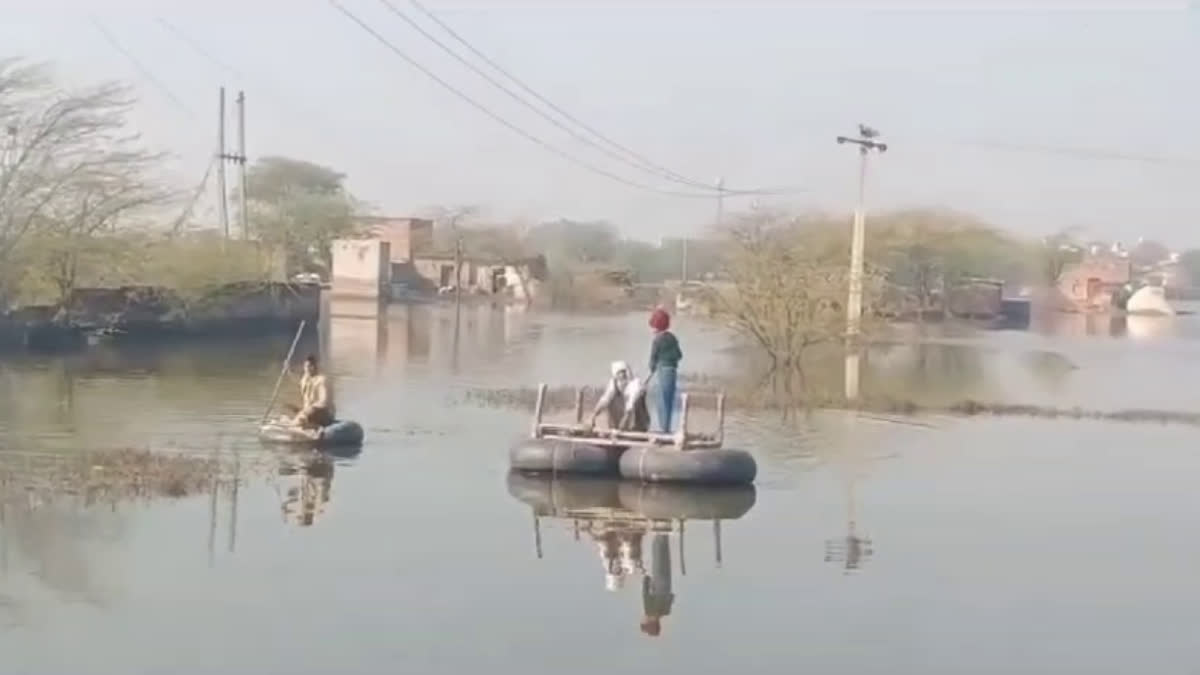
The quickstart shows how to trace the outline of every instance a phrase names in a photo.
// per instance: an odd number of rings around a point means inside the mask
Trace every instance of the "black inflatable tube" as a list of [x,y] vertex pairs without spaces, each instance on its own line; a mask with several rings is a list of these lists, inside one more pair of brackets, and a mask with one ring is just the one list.
[[565,474],[614,477],[619,475],[619,461],[624,448],[599,446],[548,439],[523,439],[510,449],[510,467],[514,470],[526,473],[548,474],[554,476]]
[[752,509],[756,502],[756,488],[751,484],[733,485],[711,485],[707,486],[674,484],[637,483],[625,481],[619,485],[618,494],[622,507],[636,514],[653,519],[728,520],[739,519]]
[[544,475],[531,475],[512,471],[507,477],[507,487],[510,495],[533,508],[538,515],[554,515],[561,514],[570,509],[609,508],[617,509],[622,506],[617,492],[620,481],[608,478],[564,476],[553,479]]
[[620,475],[626,479],[657,483],[681,483],[699,485],[743,485],[753,483],[757,473],[757,466],[753,457],[747,452],[735,449],[695,449],[682,451],[674,448],[656,448],[634,447],[623,453],[619,460]]
[[287,434],[279,430],[279,425],[272,423],[265,425],[260,431],[260,441],[266,444],[324,449],[340,448],[345,449],[361,448],[365,436],[365,432],[360,424],[351,420],[339,420],[321,430],[320,439],[311,439],[295,433]]

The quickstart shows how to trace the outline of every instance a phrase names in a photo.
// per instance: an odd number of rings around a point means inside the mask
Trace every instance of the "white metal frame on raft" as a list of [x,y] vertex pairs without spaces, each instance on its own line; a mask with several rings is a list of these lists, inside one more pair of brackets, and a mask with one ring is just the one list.
[[679,430],[673,433],[647,432],[607,429],[596,429],[583,423],[583,389],[577,389],[575,403],[575,424],[548,423],[543,421],[545,401],[548,386],[542,382],[538,387],[531,437],[535,439],[545,438],[569,442],[610,446],[673,446],[680,450],[701,449],[717,449],[723,446],[725,393],[716,394],[717,428],[716,434],[688,433],[689,393],[681,393],[680,400]]

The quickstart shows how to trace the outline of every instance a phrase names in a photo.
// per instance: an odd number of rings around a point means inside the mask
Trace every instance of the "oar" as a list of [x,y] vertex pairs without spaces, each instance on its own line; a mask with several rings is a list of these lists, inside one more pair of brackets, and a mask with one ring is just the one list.
[[278,396],[281,385],[287,373],[295,350],[304,328],[306,321],[302,320],[296,333],[286,357],[283,363],[280,374],[275,385],[273,393],[267,408],[260,422],[260,426],[265,424],[274,406]]

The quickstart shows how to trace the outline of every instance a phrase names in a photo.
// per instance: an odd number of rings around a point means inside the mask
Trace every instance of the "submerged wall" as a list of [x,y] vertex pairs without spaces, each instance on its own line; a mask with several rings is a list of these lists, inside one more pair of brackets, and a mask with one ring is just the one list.
[[300,320],[317,322],[321,288],[315,285],[298,285],[276,282],[245,282],[218,286],[203,292],[181,294],[169,289],[145,286],[77,290],[60,306],[25,307],[0,316],[0,349],[27,349],[37,351],[59,351],[86,346],[89,335],[101,335],[114,340],[150,340],[171,338],[268,334],[276,331],[293,330]]

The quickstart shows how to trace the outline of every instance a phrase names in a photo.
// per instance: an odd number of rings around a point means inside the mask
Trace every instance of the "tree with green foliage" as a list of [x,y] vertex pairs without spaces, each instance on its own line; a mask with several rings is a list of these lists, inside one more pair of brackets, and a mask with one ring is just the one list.
[[345,175],[328,167],[297,159],[272,156],[262,158],[253,164],[247,172],[248,200],[252,233],[266,245],[283,250],[287,257],[289,271],[329,271],[331,264],[331,245],[333,240],[357,235],[355,216],[361,209],[361,204],[344,188]]
[[1007,281],[1023,280],[1028,264],[1026,253],[1022,244],[989,225],[969,216],[945,210],[909,210],[880,215],[872,220],[868,254],[875,263],[887,269],[887,282],[909,298],[919,313],[934,308],[934,299],[971,278],[995,278]]
[[[771,369],[794,372],[803,377],[806,356],[812,348],[842,340],[846,329],[846,301],[849,271],[847,261],[849,238],[843,223],[820,217],[798,217],[782,212],[761,211],[735,218],[726,229],[725,283],[709,285],[708,302],[712,303],[716,315],[757,346],[768,359]],[[864,317],[869,319],[879,296],[883,276],[875,266],[868,264],[864,280]]]

